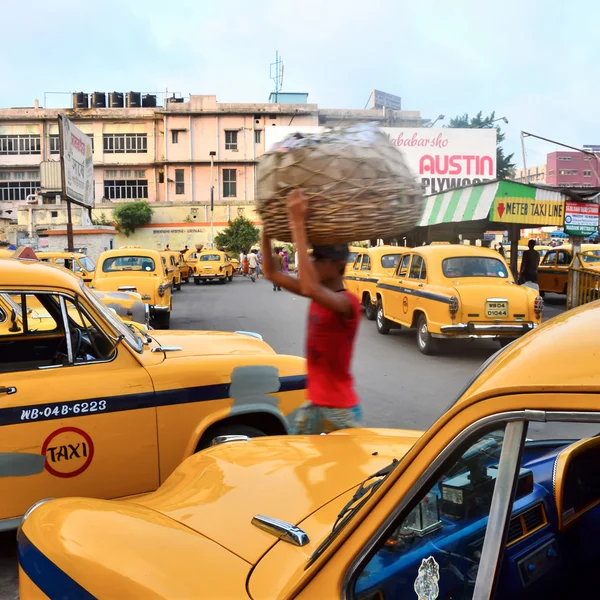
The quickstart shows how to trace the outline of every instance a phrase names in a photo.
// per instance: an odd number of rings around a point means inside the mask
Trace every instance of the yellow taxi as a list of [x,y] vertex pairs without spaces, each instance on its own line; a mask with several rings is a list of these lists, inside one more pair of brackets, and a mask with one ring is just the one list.
[[[566,294],[568,285],[568,276],[569,266],[573,259],[572,244],[567,244],[555,247],[547,251],[538,268],[538,282],[541,294],[549,293]],[[600,249],[599,245],[593,244],[581,244],[581,251],[586,252]]]
[[180,254],[178,252],[170,251],[162,251],[160,252],[167,275],[171,282],[172,290],[180,291],[182,278],[181,271],[179,267]]
[[386,245],[372,248],[363,248],[356,252],[356,256],[351,268],[345,271],[344,279],[346,289],[352,292],[363,306],[367,319],[375,320],[377,312],[377,300],[376,285],[381,277],[392,276],[398,263],[399,258],[404,248]]
[[90,285],[93,279],[96,266],[92,260],[86,255],[82,253],[60,252],[37,252],[37,258],[41,261],[66,268],[74,272],[77,276],[81,277],[86,284]]
[[192,266],[186,262],[184,253],[180,252],[181,253],[177,253],[177,264],[180,272],[181,278],[182,283],[189,283],[193,274]]
[[516,285],[505,260],[496,251],[482,247],[463,245],[440,245],[415,248],[403,252],[394,276],[379,279],[377,286],[377,299],[378,305],[376,322],[379,333],[386,334],[393,328],[416,328],[418,349],[425,354],[436,353],[438,340],[464,338],[497,338],[503,345],[538,326],[542,321],[543,299],[531,288]]
[[352,270],[354,263],[356,259],[357,255],[366,249],[361,246],[357,246],[349,245],[349,252],[346,264],[345,274]]
[[[352,598],[358,600],[410,599],[431,600],[463,599],[530,600],[596,598],[599,546],[591,542],[600,528],[600,488],[598,484],[600,405],[600,377],[594,359],[600,334],[600,307],[598,303],[561,315],[501,351],[483,366],[456,400],[443,399],[441,415],[429,430],[355,429],[319,436],[225,439],[183,462],[156,492],[119,502],[74,497],[41,501],[26,514],[18,534],[20,600],[55,598],[214,598],[268,600]],[[556,369],[556,347],[561,349],[561,367]]]
[[121,248],[104,252],[98,257],[96,273],[91,288],[102,291],[117,291],[136,292],[140,294],[144,302],[148,304],[153,324],[158,329],[169,329],[172,306],[172,283],[166,271],[161,254],[154,250],[138,248]]
[[[125,325],[83,282],[64,270],[33,262],[0,259],[0,298],[10,297],[18,306],[20,332],[8,332],[0,325],[0,517],[0,531],[17,526],[28,506],[42,498],[75,495],[116,498],[155,490],[182,460],[221,435],[265,435],[286,433],[288,416],[305,400],[305,359],[278,354],[256,334],[249,332],[142,331]],[[12,317],[1,310],[0,323]],[[44,316],[44,329],[39,328],[39,315]]]
[[197,256],[197,263],[195,267],[194,282],[198,285],[202,282],[217,280],[222,284],[233,281],[234,267],[230,260],[229,256],[225,252],[212,249],[203,249]]

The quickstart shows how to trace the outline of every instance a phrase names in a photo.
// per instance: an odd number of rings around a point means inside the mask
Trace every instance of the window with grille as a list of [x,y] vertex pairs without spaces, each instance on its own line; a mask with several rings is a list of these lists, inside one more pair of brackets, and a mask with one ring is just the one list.
[[237,169],[223,169],[223,197],[236,197],[237,193]]
[[134,180],[104,180],[104,197],[110,199],[148,199],[148,180],[144,179]]
[[12,181],[6,182],[0,181],[0,201],[11,201],[26,200],[27,196],[35,194],[40,187],[40,181]]
[[225,133],[225,150],[238,150],[238,132],[236,129],[235,131],[231,130],[227,130]]
[[134,175],[136,179],[138,178],[142,178],[142,179],[146,177],[146,173],[145,170],[141,169],[143,170],[134,170]]
[[583,170],[583,176],[586,177],[591,177],[592,173],[591,170]]
[[11,172],[9,171],[0,171],[0,180],[10,180],[11,178]]
[[147,134],[104,134],[103,141],[104,153],[147,153]]
[[0,135],[0,155],[25,155],[40,154],[40,135]]
[[17,171],[13,172],[13,178],[16,180],[25,180],[25,175],[26,175],[24,171]]
[[108,179],[115,179],[117,176],[117,170],[105,170],[105,177]]
[[172,130],[172,143],[177,145],[179,136],[179,131],[177,130]]
[[261,138],[262,130],[255,130],[254,133],[254,142],[258,144],[259,143],[261,142]]
[[184,177],[185,173],[184,169],[175,169],[176,195],[180,195],[185,193],[185,182]]
[[50,135],[49,138],[49,142],[50,154],[59,154],[60,152],[60,142],[59,135]]
[[120,173],[120,177],[123,178],[130,179],[132,175],[132,171],[130,170],[121,170]]

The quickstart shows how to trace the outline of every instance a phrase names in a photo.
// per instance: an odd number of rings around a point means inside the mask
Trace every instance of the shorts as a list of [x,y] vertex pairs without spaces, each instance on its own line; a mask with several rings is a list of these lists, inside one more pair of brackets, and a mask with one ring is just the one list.
[[319,406],[313,404],[309,401],[298,408],[290,433],[299,435],[328,433],[336,430],[359,427],[361,426],[362,416],[362,409],[360,405],[348,408],[338,408]]

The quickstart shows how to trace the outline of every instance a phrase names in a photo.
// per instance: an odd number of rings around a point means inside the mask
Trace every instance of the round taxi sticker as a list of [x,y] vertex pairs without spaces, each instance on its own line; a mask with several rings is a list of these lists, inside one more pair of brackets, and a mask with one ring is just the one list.
[[84,431],[75,427],[63,427],[52,432],[44,441],[41,452],[46,458],[45,468],[51,475],[62,478],[68,478],[77,476],[84,472],[90,465],[93,459],[94,447],[91,437]]
[[403,298],[402,305],[402,309],[405,314],[408,312],[408,300],[407,296],[404,296]]

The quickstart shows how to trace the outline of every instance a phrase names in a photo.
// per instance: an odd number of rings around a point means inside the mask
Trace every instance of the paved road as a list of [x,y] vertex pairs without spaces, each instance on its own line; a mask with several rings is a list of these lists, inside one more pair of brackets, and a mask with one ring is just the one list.
[[[498,343],[491,341],[463,341],[444,346],[440,355],[431,357],[421,355],[416,346],[415,332],[407,330],[395,331],[386,337],[378,334],[374,323],[363,318],[360,326],[355,356],[354,369],[358,390],[363,403],[366,425],[423,429],[429,426],[454,400],[483,362],[500,348]],[[284,292],[273,292],[269,283],[263,280],[253,283],[244,277],[236,277],[231,284],[184,285],[174,298],[174,312],[171,325],[173,329],[248,330],[258,332],[279,353],[303,355],[307,300]],[[0,534],[0,600],[18,599],[16,559],[14,533]],[[564,311],[564,298],[548,295],[546,299],[545,319]]]

